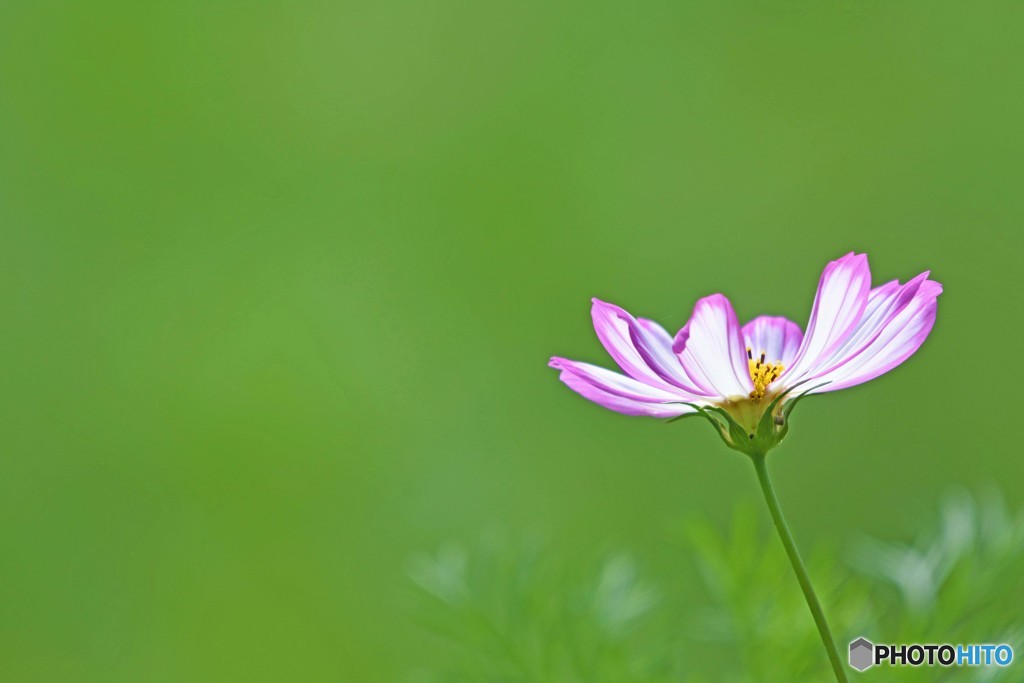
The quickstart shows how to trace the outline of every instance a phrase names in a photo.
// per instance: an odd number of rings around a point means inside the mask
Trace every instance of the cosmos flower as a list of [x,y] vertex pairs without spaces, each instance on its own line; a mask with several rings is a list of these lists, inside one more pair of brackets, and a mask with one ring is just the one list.
[[654,321],[634,317],[620,307],[593,299],[592,318],[599,339],[623,373],[559,357],[551,358],[550,365],[560,371],[560,379],[581,396],[623,414],[670,418],[699,414],[715,424],[726,444],[739,450],[765,452],[786,436],[789,412],[802,395],[839,390],[865,382],[898,366],[919,348],[933,327],[941,285],[923,273],[904,284],[894,281],[872,288],[867,255],[851,253],[827,265],[821,277],[806,331],[783,317],[759,316],[741,327],[729,300],[721,293],[702,298],[696,304],[691,318],[674,337]]

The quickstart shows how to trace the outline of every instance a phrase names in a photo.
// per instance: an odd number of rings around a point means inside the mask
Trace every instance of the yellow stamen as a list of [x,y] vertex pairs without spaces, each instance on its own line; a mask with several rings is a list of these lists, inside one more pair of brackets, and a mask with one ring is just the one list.
[[765,363],[766,355],[763,351],[758,359],[753,357],[752,349],[748,347],[747,351],[749,372],[754,386],[754,391],[750,393],[749,397],[756,402],[760,401],[765,395],[768,385],[782,374],[784,367],[780,362]]

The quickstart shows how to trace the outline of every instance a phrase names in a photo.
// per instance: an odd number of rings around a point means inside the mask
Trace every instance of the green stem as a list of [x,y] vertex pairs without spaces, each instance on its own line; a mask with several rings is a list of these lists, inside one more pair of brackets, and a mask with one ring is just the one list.
[[756,455],[752,458],[765,499],[768,506],[775,526],[786,551],[818,630],[838,683],[847,683],[848,679],[844,670],[830,629],[795,543],[784,517],[768,473],[764,455]]

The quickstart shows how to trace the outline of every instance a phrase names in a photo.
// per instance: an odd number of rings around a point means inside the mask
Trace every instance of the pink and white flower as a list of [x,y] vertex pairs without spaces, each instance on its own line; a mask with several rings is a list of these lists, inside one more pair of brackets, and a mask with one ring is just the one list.
[[559,357],[551,358],[550,366],[560,371],[560,379],[578,394],[605,407],[624,414],[671,418],[708,409],[733,419],[752,437],[766,410],[775,411],[775,423],[780,426],[785,405],[793,400],[794,388],[808,394],[833,391],[863,383],[893,369],[915,353],[933,328],[941,285],[923,273],[904,284],[894,281],[872,288],[867,255],[851,253],[827,265],[821,277],[805,333],[797,324],[782,317],[760,316],[741,326],[729,300],[719,293],[698,300],[690,319],[673,337],[656,322],[634,317],[620,307],[593,299],[592,317],[597,335],[622,372]]

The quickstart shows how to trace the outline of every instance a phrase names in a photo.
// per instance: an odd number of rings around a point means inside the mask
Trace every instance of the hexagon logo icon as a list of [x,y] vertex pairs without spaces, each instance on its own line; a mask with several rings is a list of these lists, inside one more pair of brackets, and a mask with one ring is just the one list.
[[851,642],[849,648],[849,663],[851,667],[861,672],[873,666],[873,651],[874,647],[871,642],[860,636],[859,638]]

